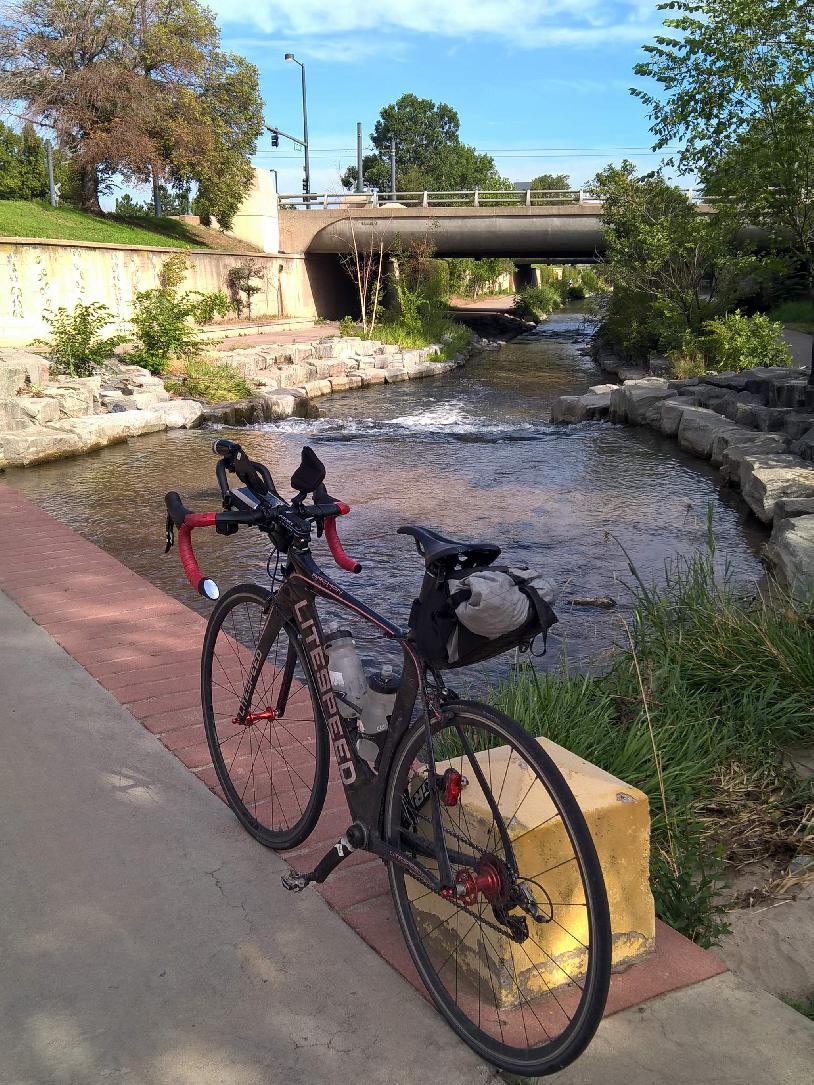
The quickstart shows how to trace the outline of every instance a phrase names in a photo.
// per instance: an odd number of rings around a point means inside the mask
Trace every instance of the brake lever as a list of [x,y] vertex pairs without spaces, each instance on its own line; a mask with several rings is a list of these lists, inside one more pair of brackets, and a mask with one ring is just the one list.
[[165,554],[169,553],[174,544],[174,523],[171,516],[168,515],[166,521],[166,543],[164,553]]

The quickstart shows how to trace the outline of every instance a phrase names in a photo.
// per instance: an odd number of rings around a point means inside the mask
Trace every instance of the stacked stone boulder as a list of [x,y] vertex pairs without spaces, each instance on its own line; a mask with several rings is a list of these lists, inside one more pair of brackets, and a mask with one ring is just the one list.
[[191,428],[205,421],[234,425],[280,420],[294,415],[304,417],[319,413],[312,400],[331,393],[440,374],[464,362],[463,354],[450,361],[439,361],[440,345],[405,352],[391,345],[348,337],[295,345],[240,348],[222,353],[217,360],[230,363],[257,391],[249,400],[210,405],[188,398],[175,398],[167,392],[161,379],[120,359],[96,376],[82,378],[50,377],[47,361],[40,355],[24,350],[0,349],[0,467],[23,466],[91,451],[137,436],[174,428]]
[[161,380],[139,367],[116,363],[99,375],[81,378],[58,376],[50,379],[47,360],[31,351],[1,349],[0,354],[0,467],[21,466],[81,454],[141,435],[174,427],[201,424],[202,406],[194,401],[173,399],[166,391]]
[[377,385],[439,375],[463,363],[464,355],[458,355],[451,361],[439,361],[441,345],[435,344],[419,349],[402,351],[397,346],[353,337],[344,337],[306,344],[239,348],[223,352],[221,357],[229,362],[245,380],[255,387],[257,394],[246,400],[205,407],[204,419],[210,422],[231,425],[250,424],[293,416],[305,417],[319,412],[311,401],[329,394]]
[[684,451],[719,466],[724,481],[739,488],[745,501],[757,518],[772,528],[766,556],[770,566],[798,599],[809,598],[814,592],[814,389],[807,381],[808,369],[775,367],[676,380],[653,376],[625,381],[610,391],[592,389],[583,397],[563,397],[552,407],[552,421],[568,423],[603,417],[613,422],[648,427],[675,440]]

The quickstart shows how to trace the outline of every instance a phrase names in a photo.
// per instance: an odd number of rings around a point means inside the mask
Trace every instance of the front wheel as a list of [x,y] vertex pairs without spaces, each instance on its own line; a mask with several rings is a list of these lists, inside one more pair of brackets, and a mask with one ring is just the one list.
[[[313,679],[294,623],[266,625],[272,615],[272,593],[251,583],[231,589],[218,602],[207,625],[202,656],[202,698],[206,736],[216,773],[228,803],[244,827],[262,844],[280,850],[296,847],[311,833],[319,817],[327,789],[328,755],[327,735]],[[247,687],[252,695],[245,705]]]
[[558,1071],[578,1057],[593,1037],[604,1009],[610,979],[611,937],[607,897],[598,858],[584,818],[560,771],[541,745],[512,720],[484,705],[459,701],[432,727],[432,751],[436,765],[435,781],[429,780],[425,722],[416,722],[397,749],[387,786],[384,826],[388,841],[438,875],[439,862],[426,856],[434,852],[433,803],[437,794],[442,829],[455,885],[439,894],[392,862],[389,879],[401,928],[414,962],[437,1008],[470,1047],[499,1068],[519,1075],[538,1076]]

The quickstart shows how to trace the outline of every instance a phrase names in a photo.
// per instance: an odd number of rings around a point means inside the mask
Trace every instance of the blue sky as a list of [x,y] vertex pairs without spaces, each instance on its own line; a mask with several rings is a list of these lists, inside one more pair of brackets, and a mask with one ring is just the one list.
[[[645,109],[629,92],[633,65],[662,22],[654,0],[382,0],[288,0],[255,0],[250,6],[237,0],[210,0],[222,29],[224,46],[249,58],[260,70],[267,122],[300,136],[302,123],[299,69],[282,58],[290,50],[307,66],[313,190],[337,190],[340,172],[355,159],[356,122],[362,120],[365,146],[380,108],[406,92],[448,102],[461,116],[461,139],[493,154],[500,171],[512,180],[527,180],[542,172],[567,172],[576,188],[588,181],[600,166],[627,156],[648,169],[659,160],[646,152],[651,142]],[[298,148],[283,141],[276,152],[263,139],[255,164],[279,169],[280,191],[301,191],[302,163]]]

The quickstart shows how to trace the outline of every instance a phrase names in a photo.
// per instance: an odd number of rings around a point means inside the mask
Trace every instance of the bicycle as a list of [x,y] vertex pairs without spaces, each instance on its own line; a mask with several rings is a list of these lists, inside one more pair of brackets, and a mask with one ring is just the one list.
[[[186,509],[178,493],[166,494],[168,551],[177,528],[181,561],[191,586],[215,602],[205,633],[202,656],[202,706],[209,749],[223,795],[244,828],[263,845],[283,852],[301,844],[316,826],[326,797],[330,742],[353,822],[339,840],[309,874],[290,870],[282,882],[292,892],[323,881],[356,850],[366,850],[384,861],[398,920],[414,964],[436,1008],[473,1051],[503,1070],[530,1077],[553,1073],[576,1059],[590,1042],[603,1013],[610,978],[611,938],[608,904],[600,865],[585,819],[559,770],[540,744],[511,719],[489,706],[460,698],[446,684],[440,669],[423,658],[413,630],[399,628],[338,585],[319,568],[310,550],[312,531],[324,536],[337,566],[357,574],[362,566],[344,552],[335,523],[350,507],[327,493],[324,467],[309,447],[290,482],[297,494],[288,502],[279,495],[270,472],[233,441],[214,442],[223,511],[198,513]],[[403,671],[375,762],[358,753],[358,708],[337,688],[315,603],[321,597],[370,624],[403,652]],[[214,580],[202,574],[192,547],[191,530],[206,526],[228,535],[247,525],[266,533],[284,566],[276,591],[247,582],[221,595]],[[489,565],[501,551],[494,543],[461,542],[409,524],[397,530],[413,537],[426,566],[417,608],[454,569]],[[524,818],[541,817],[548,851],[543,856]]]

